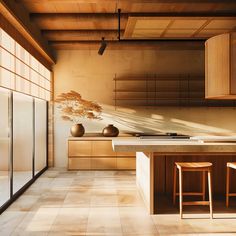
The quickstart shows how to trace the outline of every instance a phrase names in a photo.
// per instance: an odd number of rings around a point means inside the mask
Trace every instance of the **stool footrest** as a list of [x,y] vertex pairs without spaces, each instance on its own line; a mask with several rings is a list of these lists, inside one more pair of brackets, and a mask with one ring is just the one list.
[[228,196],[236,196],[236,193],[229,193]]
[[[186,192],[181,194],[184,196],[203,196],[204,194],[205,193],[195,192]],[[179,195],[179,193],[176,193],[176,195]]]
[[210,202],[208,201],[192,201],[190,202],[184,202],[181,204],[186,205],[210,205]]

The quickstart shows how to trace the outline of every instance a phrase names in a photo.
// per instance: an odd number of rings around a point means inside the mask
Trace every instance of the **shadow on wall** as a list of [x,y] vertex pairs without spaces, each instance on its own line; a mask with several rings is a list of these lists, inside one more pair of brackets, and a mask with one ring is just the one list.
[[218,108],[214,107],[210,108],[196,107],[187,108],[169,107],[159,107],[154,109],[150,108],[141,108],[137,109],[131,108],[118,108],[114,111],[114,107],[103,105],[104,110],[102,116],[104,121],[109,120],[115,124],[123,131],[154,132],[175,132],[193,135],[234,135],[236,132],[236,128],[234,120],[236,116],[236,108]]
[[[236,135],[236,124],[235,126],[236,108],[196,107],[190,107],[186,108],[180,107],[167,107],[145,108],[137,108],[139,109],[124,107],[120,107],[115,110],[114,106],[104,105],[106,104],[99,104],[103,107],[103,111],[101,115],[102,120],[90,120],[81,118],[80,123],[83,123],[86,132],[94,132],[101,133],[104,127],[109,124],[113,124],[120,129],[120,133],[125,132],[175,132],[190,135]],[[61,119],[59,111],[55,107],[55,127],[54,132],[55,136],[55,167],[67,167],[67,140],[70,135],[70,129],[72,122],[65,121]]]

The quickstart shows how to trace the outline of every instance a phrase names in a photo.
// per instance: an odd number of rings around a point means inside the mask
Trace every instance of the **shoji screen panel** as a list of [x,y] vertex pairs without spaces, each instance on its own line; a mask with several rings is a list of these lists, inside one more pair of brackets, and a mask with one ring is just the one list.
[[0,86],[6,88],[26,94],[49,101],[51,92],[51,72],[34,57],[13,39],[4,31],[0,28]]

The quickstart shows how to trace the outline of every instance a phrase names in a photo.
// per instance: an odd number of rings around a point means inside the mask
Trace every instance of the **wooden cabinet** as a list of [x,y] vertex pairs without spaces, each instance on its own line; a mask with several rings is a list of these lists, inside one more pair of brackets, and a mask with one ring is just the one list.
[[236,99],[236,38],[236,33],[228,33],[213,37],[207,40],[205,44],[206,48],[205,53],[205,72],[206,76],[205,87],[205,97],[213,99]]
[[78,140],[68,140],[68,170],[82,170],[86,169],[97,170],[101,169],[106,170],[113,170],[117,169],[122,170],[133,170],[136,166],[136,162],[135,153],[125,152],[120,152],[120,153],[113,151],[112,146],[112,140],[85,140],[82,139]]
[[71,157],[76,156],[84,156],[82,157],[88,156],[90,157],[92,153],[91,150],[92,152],[92,142],[90,141],[79,141],[79,144],[78,141],[69,141],[68,155]]

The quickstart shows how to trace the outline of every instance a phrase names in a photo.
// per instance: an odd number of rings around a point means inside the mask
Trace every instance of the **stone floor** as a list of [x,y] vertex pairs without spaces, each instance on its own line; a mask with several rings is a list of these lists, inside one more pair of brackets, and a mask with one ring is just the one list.
[[96,171],[92,172],[86,171],[78,171],[70,172],[60,169],[49,169],[15,202],[0,216],[0,236],[15,235],[30,236],[38,235],[42,236],[47,235],[51,236],[74,235],[103,236],[122,235],[126,236],[137,235],[143,236],[166,235],[236,235],[236,213],[215,214],[215,219],[191,219],[191,215],[188,219],[180,220],[178,213],[172,214],[148,215],[142,199],[137,191],[135,183],[135,172],[125,171]]

